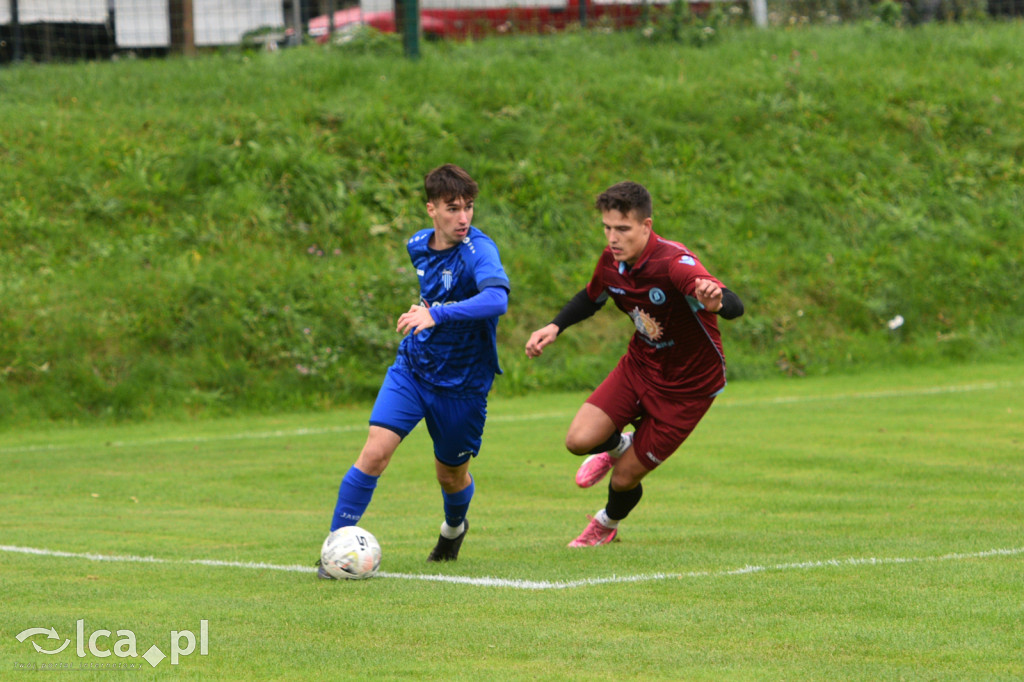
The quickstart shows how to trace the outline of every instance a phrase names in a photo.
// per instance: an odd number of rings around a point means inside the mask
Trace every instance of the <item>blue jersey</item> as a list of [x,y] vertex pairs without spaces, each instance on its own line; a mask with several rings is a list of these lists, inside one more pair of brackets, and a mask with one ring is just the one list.
[[[418,379],[436,387],[461,393],[489,391],[495,374],[501,374],[497,353],[496,335],[498,316],[479,319],[462,319],[448,320],[418,334],[408,333],[400,344],[396,365],[407,367]],[[477,228],[471,226],[463,243],[445,250],[434,250],[427,246],[434,228],[420,230],[408,241],[407,248],[419,279],[421,304],[430,307],[450,305],[470,299],[488,287],[502,287],[508,292],[510,285],[494,241]]]

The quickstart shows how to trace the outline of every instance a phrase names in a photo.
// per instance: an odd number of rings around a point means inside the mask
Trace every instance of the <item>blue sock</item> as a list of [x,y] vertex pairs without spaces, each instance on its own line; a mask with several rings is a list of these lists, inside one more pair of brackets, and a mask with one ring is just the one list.
[[464,490],[451,494],[442,491],[444,506],[445,520],[449,527],[456,528],[461,525],[465,518],[472,498],[475,490],[475,483],[471,475],[470,477],[470,483]]
[[337,502],[331,524],[331,532],[341,527],[354,525],[358,523],[370,502],[379,477],[367,475],[353,465],[344,476],[339,489]]

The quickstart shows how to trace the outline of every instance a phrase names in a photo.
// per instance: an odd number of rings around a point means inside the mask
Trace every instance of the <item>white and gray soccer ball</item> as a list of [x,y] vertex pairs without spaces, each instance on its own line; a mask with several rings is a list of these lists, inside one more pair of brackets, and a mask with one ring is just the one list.
[[330,533],[323,543],[321,551],[321,563],[326,572],[335,578],[356,580],[369,578],[375,575],[379,568],[382,554],[380,545],[374,535],[359,526],[344,526]]

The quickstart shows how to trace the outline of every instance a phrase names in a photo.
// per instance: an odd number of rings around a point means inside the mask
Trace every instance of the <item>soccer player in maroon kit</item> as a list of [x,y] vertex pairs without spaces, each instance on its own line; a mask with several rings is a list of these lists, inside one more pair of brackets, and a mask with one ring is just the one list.
[[[589,283],[566,304],[551,323],[533,333],[526,345],[526,355],[535,359],[567,327],[593,315],[609,298],[633,320],[636,331],[619,363],[579,409],[566,436],[566,449],[577,455],[588,455],[575,475],[578,486],[591,487],[612,470],[606,507],[595,514],[582,534],[568,545],[572,547],[603,545],[616,538],[618,525],[642,499],[642,480],[680,447],[726,385],[725,360],[716,318],[732,319],[743,314],[742,300],[708,272],[694,254],[682,244],[664,239],[653,231],[651,196],[643,185],[624,181],[609,188],[597,197],[607,243]],[[622,433],[629,423],[635,427],[635,432]]]

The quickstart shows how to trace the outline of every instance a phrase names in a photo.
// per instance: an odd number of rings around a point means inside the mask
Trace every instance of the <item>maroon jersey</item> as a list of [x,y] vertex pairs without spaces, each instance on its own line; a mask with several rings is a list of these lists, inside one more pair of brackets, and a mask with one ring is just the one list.
[[629,345],[625,360],[651,384],[660,390],[683,397],[711,397],[725,387],[725,363],[716,315],[704,310],[694,295],[697,278],[708,279],[722,286],[684,245],[661,238],[652,231],[649,242],[635,265],[631,267],[615,261],[608,247],[602,254],[587,288],[588,298],[597,303],[610,296],[617,307],[631,317],[636,329]]

